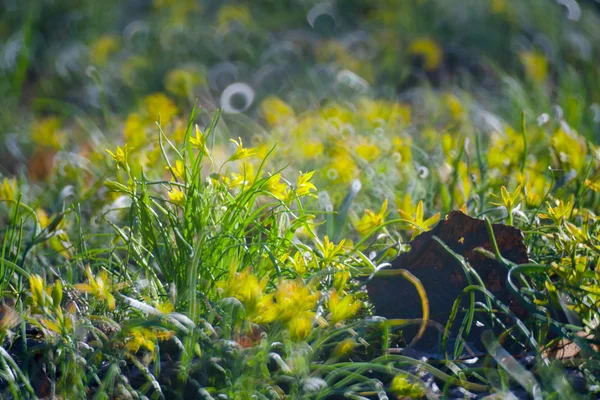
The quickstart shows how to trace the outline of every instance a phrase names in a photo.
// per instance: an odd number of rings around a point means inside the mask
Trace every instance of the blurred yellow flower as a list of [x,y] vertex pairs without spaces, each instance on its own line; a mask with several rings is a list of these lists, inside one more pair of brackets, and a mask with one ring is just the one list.
[[164,94],[160,93],[155,93],[144,97],[145,114],[147,119],[152,122],[160,120],[161,125],[168,124],[179,111],[174,102]]
[[454,120],[458,121],[462,120],[463,116],[464,116],[465,112],[464,108],[459,98],[454,94],[450,93],[445,95],[444,95],[443,99],[447,109]]
[[59,149],[66,143],[66,134],[60,129],[62,124],[60,119],[57,117],[51,116],[53,117],[48,117],[37,120],[33,125],[31,129],[31,138],[33,142],[39,145]]
[[138,113],[133,112],[129,114],[125,122],[124,131],[124,138],[125,142],[130,144],[134,147],[139,147],[143,145],[146,141],[146,124],[142,118]]
[[[185,181],[185,167],[184,163],[180,160],[176,160],[175,164],[171,166],[171,168],[175,177],[181,180]],[[164,167],[168,170],[169,170],[169,166]]]
[[410,54],[411,54],[423,57],[424,61],[424,68],[428,71],[432,71],[438,68],[442,61],[443,54],[442,50],[438,44],[432,40],[427,38],[422,38],[416,40],[411,43],[408,50]]
[[298,342],[304,340],[312,332],[315,313],[310,311],[303,311],[292,317],[292,318],[288,323],[288,327],[290,335],[290,338],[294,341]]
[[546,80],[548,73],[548,62],[546,58],[542,53],[535,51],[522,51],[519,55],[522,64],[525,70],[526,76],[533,81],[537,83],[542,83]]
[[16,187],[16,179],[11,179],[4,177],[0,184],[0,201],[12,201],[15,199]]
[[142,348],[147,349],[150,353],[154,353],[157,338],[156,333],[150,329],[146,328],[139,328],[139,327],[132,330],[126,340],[125,348],[134,355]]
[[206,146],[206,138],[202,132],[201,131],[198,125],[195,125],[195,137],[190,137],[189,141],[192,146],[200,151],[200,153],[204,155],[208,155],[209,154],[208,150]]
[[383,224],[388,213],[387,214],[388,199],[385,199],[383,203],[379,212],[375,213],[369,209],[366,209],[362,218],[356,223],[355,228],[362,236],[366,235]]
[[198,71],[188,68],[174,68],[167,72],[164,80],[164,84],[167,91],[176,96],[187,97],[191,97],[195,87],[206,83],[206,78]]
[[372,143],[369,143],[366,139],[362,139],[355,149],[356,154],[358,155],[368,162],[372,162],[378,159],[381,153],[381,151],[377,145]]
[[416,383],[411,383],[407,378],[406,374],[399,374],[394,377],[390,385],[389,390],[391,393],[395,394],[398,399],[414,399],[421,398],[425,397],[425,391],[422,386]]
[[245,26],[250,26],[252,23],[252,17],[248,7],[244,6],[224,5],[219,10],[217,17],[217,24],[220,30],[226,30],[232,22],[236,22],[241,24]]
[[357,167],[355,163],[349,155],[340,154],[334,156],[330,159],[330,163],[323,168],[323,172],[324,170],[327,178],[334,183],[347,183],[356,177],[358,171]]
[[240,186],[249,187],[253,185],[256,177],[254,167],[250,162],[244,162],[240,173],[232,173],[231,176],[232,177],[227,186],[231,189]]
[[262,101],[260,107],[262,114],[269,125],[274,126],[283,124],[294,119],[294,112],[292,108],[285,102],[278,97],[274,96],[269,96]]
[[72,285],[75,289],[83,293],[86,293],[91,295],[101,302],[105,302],[110,310],[114,310],[116,303],[115,298],[112,293],[113,290],[117,290],[123,285],[113,285],[106,270],[102,270],[98,275],[94,276],[89,266],[86,267],[86,275],[89,283],[83,283]]
[[361,302],[357,300],[351,295],[347,295],[341,298],[336,290],[331,290],[329,297],[329,309],[330,313],[328,316],[328,321],[335,325],[347,319],[353,317],[357,313],[361,306]]
[[96,65],[101,66],[105,65],[111,55],[119,50],[120,46],[119,36],[108,34],[110,35],[104,35],[100,37],[91,44],[89,48],[90,52],[90,56],[92,63]]

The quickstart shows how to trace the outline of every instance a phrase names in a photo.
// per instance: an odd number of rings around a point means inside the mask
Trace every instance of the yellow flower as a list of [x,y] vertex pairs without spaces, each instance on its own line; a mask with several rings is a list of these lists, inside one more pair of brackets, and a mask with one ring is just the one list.
[[218,287],[223,290],[224,297],[233,297],[239,300],[244,306],[248,318],[256,322],[269,322],[262,318],[269,301],[264,301],[264,290],[268,280],[268,276],[266,276],[260,281],[250,268],[246,268],[243,272],[235,272],[235,265],[231,266],[228,280],[219,282]]
[[[512,193],[508,192],[505,186],[501,187],[501,203],[491,202],[489,203],[498,206],[504,206],[510,213],[512,209],[513,210],[516,205],[520,202],[519,198],[524,184],[520,184]],[[492,195],[496,197],[498,196]]]
[[411,151],[412,139],[398,136],[394,136],[392,140],[392,147],[394,151],[398,156],[394,155],[395,160],[398,164],[403,163],[410,163],[412,156],[412,149]]
[[411,54],[423,57],[424,61],[424,68],[428,71],[432,71],[438,68],[442,61],[443,54],[442,50],[437,43],[430,39],[423,38],[413,41],[409,47],[409,51]]
[[285,102],[278,97],[274,96],[269,96],[262,101],[260,106],[262,114],[269,125],[273,126],[280,125],[294,119],[294,112],[292,108]]
[[195,137],[191,137],[189,140],[190,144],[195,148],[199,150],[201,154],[206,155],[208,155],[208,150],[206,146],[206,138],[202,132],[201,131],[198,125],[196,125],[195,128]]
[[65,144],[66,136],[64,132],[60,129],[61,125],[61,120],[57,117],[47,117],[36,121],[31,128],[31,137],[32,141],[39,145],[59,149]]
[[521,62],[524,66],[525,72],[528,78],[537,83],[541,83],[545,81],[547,77],[548,73],[548,61],[544,55],[536,51],[524,51],[519,54]]
[[35,274],[31,274],[29,278],[30,290],[32,295],[32,299],[35,305],[39,307],[45,307],[45,284],[41,276]]
[[304,340],[311,332],[313,327],[313,323],[315,316],[315,312],[305,311],[296,315],[289,321],[288,326],[289,331],[291,340],[298,342]]
[[253,185],[256,177],[253,165],[250,163],[244,163],[241,173],[232,173],[231,176],[232,178],[227,186],[231,189],[237,187],[241,185],[245,187],[248,187]]
[[586,179],[585,182],[586,187],[587,187],[595,192],[600,192],[600,177],[596,177],[591,179]]
[[463,106],[459,99],[456,95],[450,93],[444,96],[444,101],[448,110],[449,110],[451,115],[454,120],[460,121],[464,115],[465,111]]
[[341,300],[336,290],[331,290],[329,297],[329,309],[330,313],[327,319],[334,325],[339,323],[353,316],[357,313],[361,306],[361,302],[357,300],[356,301],[352,295],[347,295]]
[[124,130],[124,138],[126,143],[130,143],[132,146],[137,147],[142,146],[146,141],[146,124],[142,118],[138,113],[130,113],[127,118],[125,123]]
[[252,21],[252,17],[248,7],[244,6],[225,5],[220,8],[217,17],[217,23],[218,27],[222,30],[227,29],[232,22],[236,22],[240,23],[245,26],[251,25]]
[[177,205],[181,205],[185,204],[185,195],[183,191],[181,189],[173,187],[169,190],[168,194],[170,201]]
[[324,150],[324,145],[319,139],[313,138],[311,139],[303,139],[298,142],[298,147],[301,151],[301,155],[304,157],[316,158],[323,154]]
[[75,284],[74,288],[80,292],[90,294],[98,300],[106,303],[110,310],[114,310],[116,303],[113,294],[111,293],[113,289],[118,289],[120,285],[113,286],[110,280],[108,273],[103,269],[96,277],[92,273],[91,269],[88,265],[86,268],[86,275],[89,283]]
[[108,60],[109,56],[119,50],[120,46],[119,39],[116,35],[104,35],[100,37],[90,45],[90,55],[92,63],[101,66],[105,65]]
[[280,200],[284,200],[288,194],[288,185],[281,181],[281,174],[277,174],[273,175],[266,180],[265,185],[265,190]]
[[239,140],[239,142],[234,139],[230,139],[237,147],[235,152],[229,159],[229,161],[233,161],[253,156],[255,155],[255,150],[252,148],[243,148],[243,145],[241,137],[237,139]]
[[10,330],[14,328],[18,324],[20,319],[19,316],[12,307],[10,307],[4,304],[0,304],[0,338]]
[[311,190],[317,190],[313,183],[310,182],[314,174],[314,171],[304,173],[300,172],[300,174],[297,180],[296,185],[295,192],[299,197],[303,196],[307,196],[317,197],[315,194],[311,193]]
[[389,388],[389,392],[395,394],[398,399],[404,399],[409,398],[413,399],[418,398],[422,398],[425,396],[425,392],[423,388],[419,384],[410,382],[405,374],[399,374],[393,378]]
[[16,185],[16,180],[14,179],[4,178],[0,184],[0,201],[12,201],[15,199]]
[[[171,168],[175,177],[181,180],[185,180],[185,167],[184,163],[180,160],[176,160],[175,164],[171,166]],[[169,165],[164,168],[169,169]]]
[[342,341],[337,344],[333,351],[333,356],[336,357],[344,357],[350,354],[354,349],[357,345],[356,341],[353,339],[349,338]]
[[572,194],[567,202],[563,202],[562,200],[558,199],[555,200],[555,206],[553,207],[550,202],[546,202],[547,206],[547,213],[539,213],[538,216],[542,219],[548,219],[552,220],[555,224],[559,225],[567,218],[568,218],[573,211],[574,201],[574,197]]
[[355,178],[358,172],[356,165],[350,156],[346,154],[341,154],[333,156],[329,164],[323,169],[326,173],[328,179],[335,183],[346,183],[350,182],[354,178]]
[[188,68],[176,68],[170,70],[166,75],[164,80],[166,90],[176,96],[190,97],[194,88],[197,86],[206,82],[206,78],[198,71]]
[[168,124],[179,112],[174,102],[162,93],[155,93],[145,97],[144,100],[145,110],[147,118],[151,121],[157,121],[160,115],[160,121],[162,125]]
[[415,237],[421,232],[425,232],[430,230],[440,219],[440,214],[439,212],[427,219],[424,219],[423,201],[419,201],[416,210],[414,217],[406,212],[402,210],[397,210],[404,218],[410,222],[412,226],[418,228],[414,230],[412,235],[411,240]]
[[372,143],[368,143],[366,140],[362,140],[355,148],[356,154],[358,155],[368,162],[372,162],[378,159],[381,153],[381,151],[377,145]]
[[111,156],[116,163],[117,164],[117,168],[120,168],[127,169],[127,164],[129,149],[126,144],[122,149],[119,145],[117,148],[114,153],[111,151],[107,149],[106,150]]
[[379,212],[375,213],[369,209],[366,209],[363,216],[359,222],[355,226],[356,230],[363,236],[364,236],[383,224],[387,214],[386,212],[388,204],[388,200],[386,198],[383,203]]
[[151,353],[153,353],[155,349],[155,344],[157,337],[155,333],[151,330],[146,328],[137,328],[131,331],[131,336],[128,337],[125,346],[132,354],[136,354],[140,348],[145,348]]
[[341,240],[338,245],[337,245],[329,240],[328,236],[325,236],[322,243],[317,242],[317,249],[322,253],[321,261],[324,268],[336,258],[341,255],[345,253],[344,245],[346,240]]

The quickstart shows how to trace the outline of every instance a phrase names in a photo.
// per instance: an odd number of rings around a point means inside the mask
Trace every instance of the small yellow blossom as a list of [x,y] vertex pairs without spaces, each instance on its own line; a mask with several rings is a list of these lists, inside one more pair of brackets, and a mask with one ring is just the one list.
[[317,249],[322,253],[321,261],[324,268],[336,258],[341,255],[345,253],[344,245],[346,240],[341,240],[337,245],[329,240],[328,236],[325,236],[322,243],[317,242]]
[[548,61],[544,55],[536,51],[524,51],[519,54],[521,62],[524,66],[525,72],[528,78],[537,83],[542,83],[546,80],[548,73]]
[[118,51],[120,47],[119,38],[115,35],[104,35],[100,37],[90,45],[90,57],[92,62],[98,66],[102,66],[106,64],[110,55]]
[[253,156],[255,155],[255,150],[252,148],[243,148],[243,145],[241,137],[239,137],[237,142],[235,139],[230,139],[237,147],[235,152],[229,159],[229,161],[233,161]]
[[273,175],[266,180],[265,185],[265,190],[278,199],[283,201],[287,197],[288,193],[288,185],[281,181],[281,174],[280,173]]
[[363,140],[356,146],[355,150],[356,154],[368,162],[373,162],[380,157],[381,151],[377,145],[373,143],[369,143],[367,140]]
[[363,216],[360,221],[356,224],[355,228],[363,237],[383,224],[387,213],[388,200],[386,198],[383,203],[379,212],[375,213],[369,209],[366,209]]
[[43,118],[36,121],[31,128],[31,137],[32,141],[39,145],[49,147],[56,149],[60,149],[66,142],[66,134],[60,129],[62,124],[60,119],[57,117],[52,116],[52,117]]
[[274,96],[269,96],[262,101],[260,106],[262,114],[269,125],[273,126],[280,125],[287,122],[292,120],[294,117],[294,112],[292,108],[285,102],[278,97]]
[[337,290],[331,290],[329,297],[329,309],[330,313],[327,319],[334,325],[354,316],[357,313],[361,306],[360,301],[354,299],[353,295],[346,295],[341,300]]
[[157,121],[159,117],[162,125],[168,124],[178,113],[179,111],[174,102],[162,93],[155,93],[145,97],[144,100],[145,110],[147,119],[151,121]]
[[428,71],[432,71],[438,68],[442,61],[443,53],[441,48],[437,43],[430,39],[423,38],[413,41],[409,47],[409,51],[411,54],[423,57],[424,61],[424,68]]
[[165,87],[167,91],[176,96],[186,97],[190,97],[195,87],[202,84],[206,83],[206,78],[198,71],[188,68],[174,68],[167,72],[164,80]]
[[313,190],[317,190],[313,183],[310,181],[314,175],[314,171],[303,173],[301,171],[296,183],[295,192],[299,197],[305,196],[309,196],[316,197],[316,195],[310,192]]
[[421,232],[425,232],[430,230],[440,219],[440,214],[439,212],[427,219],[424,219],[423,201],[419,201],[416,210],[414,217],[403,210],[398,210],[402,217],[409,221],[412,226],[418,228],[413,230],[411,241],[415,237]]
[[119,145],[117,148],[114,153],[111,151],[107,149],[106,150],[117,164],[117,168],[120,168],[127,169],[127,164],[129,149],[126,144],[122,149]]
[[542,219],[548,219],[552,220],[555,224],[560,225],[563,221],[568,218],[573,211],[574,203],[574,198],[572,194],[566,203],[559,199],[555,199],[555,206],[551,206],[550,202],[546,202],[547,206],[547,213],[539,213],[538,216]]
[[83,293],[90,294],[98,300],[106,303],[110,310],[114,310],[116,303],[115,298],[111,292],[118,289],[123,285],[113,285],[107,272],[103,269],[96,277],[92,273],[91,269],[88,265],[86,268],[86,275],[89,283],[74,284],[74,288]]
[[425,397],[425,391],[422,386],[416,383],[411,383],[407,378],[406,374],[399,374],[393,378],[388,391],[395,395],[399,399],[404,399],[408,398],[412,399],[416,399]]
[[293,317],[288,323],[288,327],[291,340],[298,342],[304,340],[312,331],[315,317],[315,313],[308,311],[303,311]]
[[132,330],[130,335],[127,339],[125,346],[127,350],[133,354],[135,354],[142,348],[147,349],[150,353],[154,353],[157,338],[156,334],[150,329],[146,328],[137,328]]
[[14,179],[4,178],[0,183],[0,201],[12,201],[15,199],[16,187],[16,180]]
[[[184,163],[180,160],[176,160],[175,164],[171,166],[171,168],[175,177],[181,180],[185,180],[185,167]],[[164,167],[169,170],[169,166]]]
[[231,179],[228,185],[230,189],[237,187],[241,185],[245,187],[248,187],[253,185],[256,178],[255,173],[254,167],[251,163],[245,162],[243,166],[241,173],[231,173]]
[[174,187],[170,190],[169,190],[168,194],[170,201],[177,205],[181,205],[185,204],[185,195],[184,193],[181,189]]
[[124,131],[124,136],[125,142],[129,143],[134,147],[139,147],[146,143],[146,124],[142,118],[139,114],[134,112],[129,114],[125,122]]

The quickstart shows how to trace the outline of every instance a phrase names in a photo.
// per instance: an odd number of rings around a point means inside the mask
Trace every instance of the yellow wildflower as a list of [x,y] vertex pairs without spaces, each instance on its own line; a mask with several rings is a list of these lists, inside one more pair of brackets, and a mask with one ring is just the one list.
[[344,357],[350,354],[354,349],[357,345],[356,341],[354,339],[348,338],[349,339],[345,339],[337,344],[333,351],[333,356],[336,357]]
[[220,30],[226,30],[231,23],[236,22],[248,27],[252,22],[252,17],[248,7],[244,6],[225,5],[220,8],[217,17],[217,24]]
[[412,226],[418,228],[413,230],[411,241],[415,237],[421,232],[425,232],[430,230],[440,219],[440,214],[439,212],[427,219],[424,219],[423,201],[421,200],[418,204],[416,210],[415,215],[413,216],[402,210],[397,210],[405,219],[409,221]]
[[170,201],[177,205],[181,205],[185,204],[185,193],[179,188],[174,187],[169,190],[168,194]]
[[120,46],[119,40],[118,36],[114,35],[104,35],[100,37],[90,45],[90,56],[92,63],[101,66],[105,65],[110,55],[114,53],[119,50]]
[[354,178],[355,178],[358,172],[357,166],[349,155],[340,154],[333,157],[330,162],[324,169],[326,173],[327,178],[335,183],[346,183],[350,182]]
[[[171,168],[175,177],[181,180],[185,180],[185,167],[184,163],[180,160],[176,160],[175,164],[171,166]],[[169,165],[164,168],[169,169]]]
[[254,168],[251,163],[244,163],[243,168],[241,173],[231,173],[231,179],[228,185],[230,189],[234,188],[241,185],[245,187],[248,187],[253,185],[256,178]]
[[329,297],[329,309],[330,313],[327,319],[334,325],[339,323],[355,315],[361,307],[361,302],[354,299],[353,295],[346,295],[342,300],[336,290],[331,290]]
[[386,216],[388,213],[386,212],[388,204],[388,200],[386,198],[383,203],[379,212],[375,213],[369,209],[366,209],[363,216],[359,222],[355,226],[356,230],[363,236],[367,235],[369,233],[383,224]]
[[120,168],[127,169],[127,163],[129,150],[130,150],[126,144],[122,149],[119,145],[117,148],[114,153],[111,151],[107,149],[106,150],[111,156],[116,163],[117,164],[117,168]]
[[146,143],[146,124],[142,118],[139,114],[134,112],[129,114],[125,122],[124,131],[124,136],[125,142],[129,143],[135,147],[139,147]]
[[16,185],[16,180],[14,179],[4,178],[0,184],[0,201],[11,201],[15,199]]
[[313,190],[317,190],[313,183],[310,181],[314,175],[314,171],[303,173],[301,171],[296,183],[295,192],[299,197],[304,196],[309,196],[316,197],[316,195],[310,192]]
[[564,220],[568,218],[573,211],[574,203],[574,197],[572,194],[567,202],[563,202],[562,200],[558,199],[555,200],[555,206],[551,206],[550,202],[546,202],[547,206],[547,213],[539,213],[538,216],[542,219],[548,219],[552,220],[555,224],[560,225]]
[[307,311],[303,311],[292,318],[288,323],[288,327],[291,339],[298,342],[304,340],[311,332],[313,327],[313,323],[315,316],[314,312]]
[[521,62],[523,65],[526,74],[528,78],[537,83],[541,83],[545,81],[547,77],[548,73],[548,61],[544,55],[536,51],[524,51],[519,54]]
[[39,307],[44,307],[45,305],[46,294],[45,293],[45,284],[42,277],[36,274],[31,274],[29,277],[30,290],[32,295],[32,299],[35,305]]
[[280,125],[293,119],[294,117],[294,112],[292,108],[285,102],[278,97],[274,96],[269,96],[262,101],[260,105],[261,111],[265,119],[270,126]]
[[115,285],[113,286],[107,271],[103,270],[95,277],[92,273],[91,269],[88,265],[86,268],[86,275],[89,283],[74,284],[74,288],[83,293],[90,294],[98,300],[106,303],[110,310],[114,310],[116,303],[114,296],[111,291],[120,288],[121,285]]
[[356,154],[358,155],[368,162],[372,162],[378,159],[381,153],[381,151],[376,144],[367,142],[366,140],[362,140],[355,148]]
[[125,345],[126,349],[132,353],[132,354],[136,354],[141,348],[145,348],[151,353],[153,353],[155,349],[155,344],[157,337],[155,333],[151,329],[145,328],[136,328],[131,331],[131,336],[128,337]]
[[265,190],[278,199],[282,200],[286,198],[288,193],[288,185],[281,181],[281,174],[280,173],[273,175],[266,180],[265,185]]
[[60,129],[61,125],[61,120],[57,117],[52,116],[52,117],[43,118],[36,121],[31,128],[31,137],[32,141],[39,145],[59,149],[65,144],[66,136],[64,132]]
[[389,392],[396,395],[397,399],[404,399],[408,398],[412,399],[421,398],[425,397],[425,391],[422,386],[416,383],[411,383],[407,378],[406,374],[399,374],[393,378],[389,388]]
[[230,139],[237,147],[235,153],[230,157],[228,161],[233,161],[253,156],[255,155],[255,150],[252,148],[243,148],[243,145],[241,137],[238,138],[239,142],[234,139]]
[[155,93],[145,97],[144,100],[145,110],[147,118],[151,121],[157,121],[159,117],[162,125],[168,124],[179,111],[173,101],[162,93]]
[[316,247],[320,251],[322,256],[321,261],[324,268],[336,258],[341,255],[345,253],[344,245],[346,240],[341,240],[338,245],[337,245],[329,240],[328,236],[325,236],[322,243],[317,242]]
[[442,61],[443,54],[442,50],[438,44],[432,40],[425,38],[421,38],[423,39],[418,39],[412,42],[408,49],[411,54],[423,57],[424,61],[424,69],[428,71],[432,71],[438,68]]
[[176,96],[188,97],[192,96],[192,92],[195,87],[206,82],[206,78],[197,71],[190,68],[176,68],[169,70],[165,77],[164,82],[166,90]]

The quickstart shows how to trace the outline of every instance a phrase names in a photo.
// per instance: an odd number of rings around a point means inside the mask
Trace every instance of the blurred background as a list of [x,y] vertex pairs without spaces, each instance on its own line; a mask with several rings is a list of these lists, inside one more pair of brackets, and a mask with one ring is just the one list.
[[[109,143],[133,145],[156,141],[155,123],[159,116],[166,131],[181,131],[194,104],[202,106],[204,121],[218,108],[223,109],[224,139],[240,136],[253,145],[278,141],[284,154],[295,142],[288,140],[292,130],[308,147],[290,159],[300,158],[327,150],[314,121],[296,119],[291,129],[286,116],[316,115],[345,124],[344,113],[362,113],[372,120],[402,119],[388,134],[386,141],[402,135],[417,141],[433,131],[455,133],[503,131],[502,123],[519,127],[523,109],[528,122],[539,125],[551,120],[563,121],[585,138],[597,142],[600,129],[600,13],[600,3],[595,0],[469,0],[458,2],[450,0],[350,0],[328,1],[306,0],[199,1],[187,0],[137,0],[125,1],[61,0],[28,2],[4,0],[0,8],[0,170],[3,175],[26,174],[45,181],[57,157],[89,159]],[[367,129],[349,123],[343,126],[368,147],[358,150],[371,155],[382,142]],[[329,166],[323,159],[324,176],[334,185],[349,165]],[[342,179],[346,184],[362,170]]]

